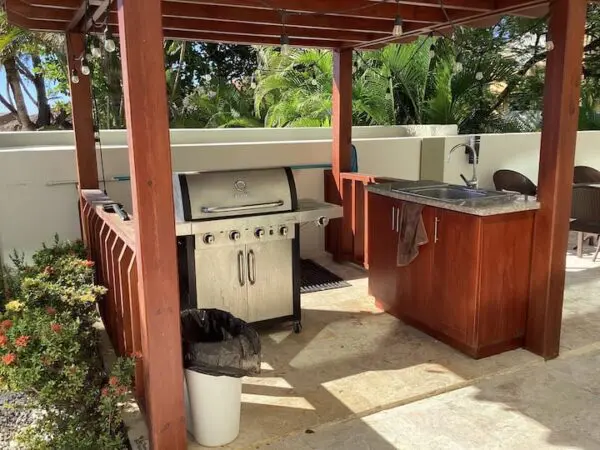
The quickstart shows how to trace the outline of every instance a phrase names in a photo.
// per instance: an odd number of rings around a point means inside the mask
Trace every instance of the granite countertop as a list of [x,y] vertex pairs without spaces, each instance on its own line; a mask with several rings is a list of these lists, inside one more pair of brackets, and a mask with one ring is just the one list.
[[408,192],[399,192],[392,189],[403,189],[434,186],[447,185],[446,183],[423,180],[418,181],[401,180],[391,183],[372,184],[367,187],[367,190],[374,193],[396,199],[464,213],[479,216],[489,216],[507,214],[540,209],[540,203],[535,198],[520,196],[510,200],[494,198],[473,200],[466,200],[449,202],[441,200],[414,195]]

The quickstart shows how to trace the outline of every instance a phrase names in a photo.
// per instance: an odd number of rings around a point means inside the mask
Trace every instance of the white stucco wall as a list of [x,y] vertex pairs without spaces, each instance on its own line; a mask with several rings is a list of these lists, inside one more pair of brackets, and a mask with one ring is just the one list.
[[[66,239],[78,238],[80,233],[77,211],[76,177],[72,131],[0,133],[0,253],[6,261],[7,254],[16,248],[29,254],[40,246],[42,242],[49,242],[55,233]],[[331,129],[236,129],[232,130],[175,130],[171,131],[172,149],[173,170],[223,170],[280,166],[326,165],[331,163]],[[360,127],[353,130],[353,142],[357,148],[360,171],[377,175],[418,179],[420,171],[420,152],[421,138],[397,137],[410,132],[401,127]],[[129,181],[114,181],[115,177],[130,176],[125,131],[102,131],[102,155],[107,193],[132,212],[130,185]],[[294,170],[299,197],[323,200],[323,168]],[[324,251],[323,231],[308,225],[302,228],[301,243],[302,254],[307,257]],[[451,127],[445,131],[456,132],[455,128]]]

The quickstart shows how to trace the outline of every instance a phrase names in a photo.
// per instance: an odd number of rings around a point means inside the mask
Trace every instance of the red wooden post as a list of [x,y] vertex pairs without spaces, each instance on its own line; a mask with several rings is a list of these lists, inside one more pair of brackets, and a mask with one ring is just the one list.
[[333,73],[334,79],[332,101],[332,129],[333,135],[332,158],[332,171],[340,193],[341,189],[340,173],[349,171],[351,167],[352,114],[352,59],[353,53],[352,49],[345,49],[343,50],[335,50],[333,54]]
[[[352,49],[333,50],[333,84],[332,107],[332,173],[337,192],[332,191],[333,197],[330,201],[336,204],[342,205],[343,193],[343,183],[339,173],[350,171],[351,165],[352,111],[352,59],[353,53]],[[342,238],[343,231],[349,226],[348,219],[345,211],[343,219],[336,219],[328,234],[330,247],[335,261],[341,261],[344,252]]]
[[[81,189],[99,189],[98,173],[95,144],[90,77],[80,73],[79,69],[80,63],[76,60],[85,53],[85,36],[79,33],[67,32],[66,39],[67,54],[72,110],[72,119],[75,138],[75,152],[80,209],[82,238],[89,250],[89,233],[87,221],[83,219],[82,213],[84,204],[80,193]],[[79,75],[79,83],[73,83],[70,75],[74,71]]]
[[118,0],[118,15],[130,164],[136,237],[136,255],[145,394],[152,449],[187,449],[183,392],[183,374],[180,337],[179,302],[171,157],[164,60],[161,0]]
[[548,55],[544,96],[543,127],[539,171],[539,199],[543,208],[536,214],[534,237],[534,249],[531,272],[530,301],[526,337],[526,348],[548,359],[558,356],[559,350],[565,279],[565,255],[567,250],[574,163],[578,122],[583,46],[587,4],[586,0],[554,0],[550,5],[550,35],[555,47]]

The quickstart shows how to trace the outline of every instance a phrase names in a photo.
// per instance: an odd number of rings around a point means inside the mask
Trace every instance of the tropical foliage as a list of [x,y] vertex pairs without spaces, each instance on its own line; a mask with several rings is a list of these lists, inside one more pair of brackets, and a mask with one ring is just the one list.
[[[549,43],[546,17],[534,20],[505,17],[492,27],[479,29],[456,27],[450,37],[427,37],[404,45],[390,45],[375,51],[356,52],[354,58],[353,100],[353,117],[355,125],[430,124],[457,124],[462,132],[534,131],[540,127],[545,60],[552,47]],[[332,55],[330,51],[297,49],[286,55],[274,48],[166,41],[164,45],[165,66],[171,123],[173,127],[288,127],[329,126],[331,121],[332,75]],[[29,59],[35,68],[31,75],[45,77],[53,83],[50,94],[63,95],[56,103],[62,108],[68,92],[67,73],[61,51],[49,44],[43,35],[25,32],[9,26],[2,16],[0,50],[7,75],[14,57],[22,75]],[[118,51],[91,62],[97,125],[104,128],[125,127],[119,55]],[[590,3],[586,36],[581,128],[596,128],[600,77],[600,6]],[[23,119],[23,128],[30,127],[23,115],[19,92],[27,83],[14,83],[12,99],[0,99],[19,120]]]
[[98,333],[93,324],[98,320],[96,302],[107,290],[94,284],[94,263],[86,260],[81,243],[60,243],[57,238],[53,246],[44,247],[34,255],[32,264],[26,264],[22,256],[14,254],[11,268],[4,268],[0,310],[0,388],[27,393],[29,401],[27,407],[39,412],[34,423],[20,432],[16,438],[23,449],[60,449],[119,450],[125,447],[121,414],[131,386],[134,363],[134,358],[120,358],[108,375],[102,365],[98,343]]

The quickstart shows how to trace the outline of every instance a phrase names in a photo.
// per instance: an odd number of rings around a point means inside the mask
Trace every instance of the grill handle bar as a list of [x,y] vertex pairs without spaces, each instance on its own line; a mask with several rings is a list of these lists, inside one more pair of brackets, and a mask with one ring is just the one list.
[[279,207],[284,205],[284,200],[278,200],[278,201],[262,203],[227,207],[226,206],[208,207],[201,207],[202,213],[218,213],[235,212],[266,208]]

